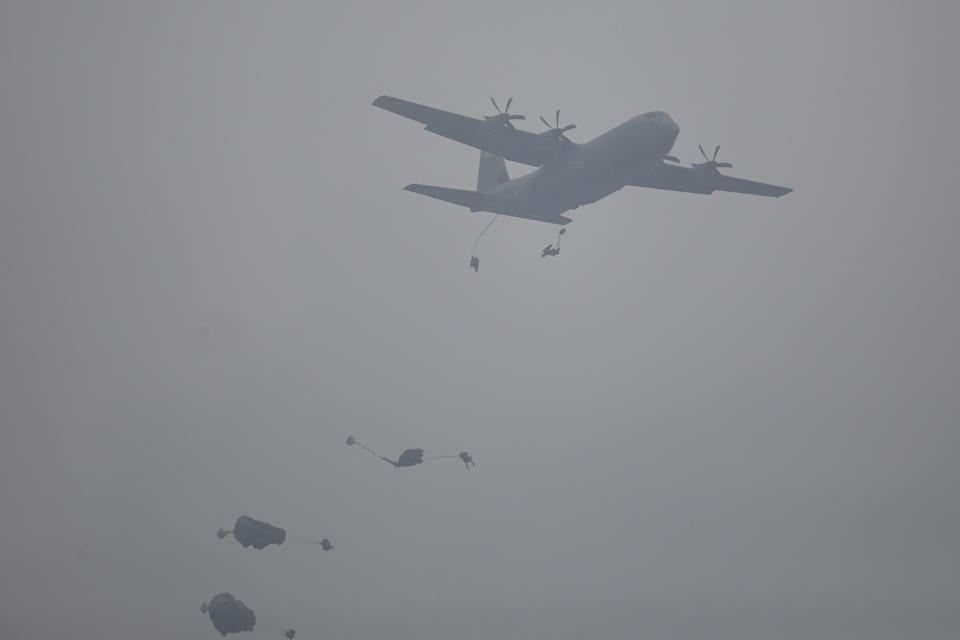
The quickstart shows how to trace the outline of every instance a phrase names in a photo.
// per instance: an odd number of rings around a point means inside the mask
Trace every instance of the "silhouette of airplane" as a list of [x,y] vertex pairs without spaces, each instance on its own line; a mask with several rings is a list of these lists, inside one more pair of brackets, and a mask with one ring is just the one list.
[[[718,145],[710,158],[700,145],[704,161],[687,167],[679,166],[679,160],[670,154],[680,128],[669,115],[658,110],[634,117],[586,143],[574,143],[565,134],[577,125],[560,126],[559,109],[553,125],[541,116],[547,130],[538,134],[515,128],[511,121],[525,119],[522,115],[509,113],[512,97],[502,111],[492,97],[497,114],[478,119],[387,96],[379,96],[373,105],[424,124],[427,130],[481,150],[476,191],[419,184],[406,185],[406,190],[463,206],[475,212],[487,212],[562,225],[572,221],[563,213],[604,198],[627,185],[702,194],[723,191],[777,197],[792,192],[789,188],[723,175],[718,169],[733,167],[729,162],[717,162]],[[504,159],[537,167],[535,171],[514,179],[509,179]]]

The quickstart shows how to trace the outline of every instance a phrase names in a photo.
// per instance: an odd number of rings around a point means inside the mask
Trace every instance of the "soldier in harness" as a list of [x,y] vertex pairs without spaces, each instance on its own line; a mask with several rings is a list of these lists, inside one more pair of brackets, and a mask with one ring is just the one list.
[[556,246],[549,244],[542,250],[541,257],[554,256],[558,255],[560,252],[560,238],[565,232],[565,228],[561,228],[560,232],[559,230]]
[[478,257],[474,256],[472,256],[470,262],[470,268],[474,269],[475,272],[478,272],[479,266],[479,261]]

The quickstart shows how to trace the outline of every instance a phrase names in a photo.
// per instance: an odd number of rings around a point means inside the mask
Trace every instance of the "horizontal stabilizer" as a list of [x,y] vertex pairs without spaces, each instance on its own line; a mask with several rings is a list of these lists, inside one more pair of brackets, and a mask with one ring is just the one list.
[[513,210],[499,210],[489,202],[484,203],[482,194],[478,192],[458,189],[418,184],[410,184],[403,188],[409,191],[452,203],[467,207],[472,211],[485,211],[522,219],[535,220],[560,225],[564,225],[571,222],[571,219],[563,216],[544,216]]
[[405,190],[424,195],[470,208],[473,211],[481,210],[481,194],[475,191],[441,187],[418,184],[410,184],[405,187]]

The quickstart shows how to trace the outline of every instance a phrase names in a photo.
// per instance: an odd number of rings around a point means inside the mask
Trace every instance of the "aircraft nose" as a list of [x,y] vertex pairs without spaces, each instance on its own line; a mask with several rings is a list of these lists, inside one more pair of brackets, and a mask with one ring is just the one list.
[[661,121],[662,125],[667,132],[675,138],[679,132],[679,127],[677,123],[666,113],[661,113]]

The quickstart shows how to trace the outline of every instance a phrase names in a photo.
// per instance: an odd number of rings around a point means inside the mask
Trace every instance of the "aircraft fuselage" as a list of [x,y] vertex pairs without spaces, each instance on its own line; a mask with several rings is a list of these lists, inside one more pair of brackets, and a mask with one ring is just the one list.
[[508,214],[526,214],[541,218],[559,217],[563,212],[594,202],[621,189],[636,172],[644,166],[659,162],[671,150],[679,132],[679,126],[664,112],[654,111],[637,116],[586,143],[576,144],[564,138],[558,141],[555,156],[538,169],[524,176],[505,182],[481,195],[482,210]]

